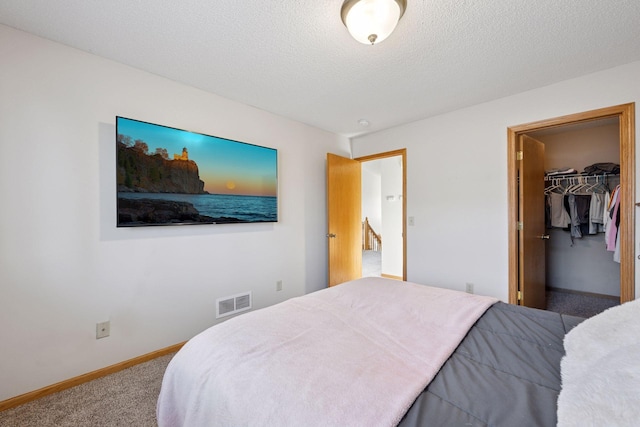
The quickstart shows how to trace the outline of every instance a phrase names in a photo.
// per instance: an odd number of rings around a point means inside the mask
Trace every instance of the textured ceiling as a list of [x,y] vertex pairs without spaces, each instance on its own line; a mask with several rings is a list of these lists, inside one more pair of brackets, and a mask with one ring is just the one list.
[[[258,1],[254,0],[1,0],[0,9],[1,23],[250,105],[336,133],[350,136],[379,130],[634,61],[640,60],[640,0],[408,0],[407,10],[393,35],[376,46],[362,45],[351,38],[340,19],[341,0]],[[371,123],[366,129],[357,124],[362,117]]]

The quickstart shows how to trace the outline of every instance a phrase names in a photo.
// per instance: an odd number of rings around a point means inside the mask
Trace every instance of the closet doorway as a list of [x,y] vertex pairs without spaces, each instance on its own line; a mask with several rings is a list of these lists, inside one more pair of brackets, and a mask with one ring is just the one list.
[[[544,165],[533,156],[526,157],[518,156],[525,139],[532,135],[540,137],[551,135],[565,129],[577,129],[591,126],[595,123],[604,124],[618,123],[619,130],[620,198],[620,224],[619,228],[620,244],[619,288],[620,304],[634,299],[635,275],[634,245],[635,235],[635,146],[634,103],[617,106],[516,126],[508,128],[508,186],[509,208],[509,303],[544,308],[545,277],[547,276],[544,251],[549,241],[545,230],[533,230],[544,216],[544,198],[539,197],[544,188]],[[544,146],[541,157],[544,164]]]

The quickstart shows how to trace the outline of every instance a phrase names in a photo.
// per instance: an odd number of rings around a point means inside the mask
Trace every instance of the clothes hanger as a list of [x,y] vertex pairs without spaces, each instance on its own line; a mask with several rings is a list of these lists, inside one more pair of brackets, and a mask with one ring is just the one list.
[[569,184],[566,188],[564,192],[564,194],[575,194],[575,190],[581,186],[581,184],[578,176],[574,178],[570,178]]
[[545,192],[544,190],[545,195],[547,195],[553,192],[559,192],[556,190],[559,190],[563,188],[560,184],[560,180],[555,178],[551,180],[551,185],[545,188]]

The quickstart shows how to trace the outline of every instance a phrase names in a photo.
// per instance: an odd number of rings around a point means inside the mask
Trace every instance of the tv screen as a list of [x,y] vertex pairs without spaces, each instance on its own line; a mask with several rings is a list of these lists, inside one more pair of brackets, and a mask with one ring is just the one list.
[[116,121],[117,193],[117,227],[166,225],[278,222],[277,197],[277,150],[274,149],[117,116]]

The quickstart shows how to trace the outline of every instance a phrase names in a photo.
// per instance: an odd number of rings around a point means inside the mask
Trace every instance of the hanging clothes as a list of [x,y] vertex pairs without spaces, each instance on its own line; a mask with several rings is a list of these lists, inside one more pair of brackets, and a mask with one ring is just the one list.
[[604,222],[605,200],[608,201],[608,198],[606,198],[606,194],[593,192],[591,198],[589,213],[589,234],[595,234],[599,233],[604,232]]
[[[611,225],[619,222],[619,202],[617,206],[619,185],[610,197],[606,184],[608,177],[603,175],[548,177],[545,179],[551,183],[545,188],[546,200],[546,223],[549,228],[562,228],[570,232],[571,246],[575,245],[575,238],[581,238],[585,235],[594,235],[600,233],[605,233],[606,249],[615,252],[617,233],[617,227]],[[601,166],[605,169],[611,170],[615,165],[596,164],[592,166]],[[612,233],[610,242],[608,233]]]
[[602,216],[603,220],[603,225],[605,236],[605,246],[607,245],[606,244],[608,232],[610,222],[610,218],[609,213],[611,201],[613,198],[613,193],[606,192],[605,197],[605,203],[603,208],[603,212]]
[[571,219],[570,228],[570,232],[572,247],[574,243],[574,238],[581,238],[583,237],[580,225],[580,220],[577,207],[576,200],[576,196],[573,194],[568,194],[565,198],[565,205]]
[[618,227],[619,196],[619,192],[620,186],[617,186],[614,190],[609,205],[609,209],[607,213],[609,217],[608,226],[605,232],[605,237],[606,247],[608,251],[615,251],[615,249]]
[[613,205],[610,210],[610,216],[611,220],[609,224],[609,228],[608,233],[605,234],[607,245],[607,250],[613,252],[614,251],[613,260],[620,263],[620,243],[619,239],[620,209],[620,199],[619,194],[620,186],[616,186]]
[[590,209],[591,195],[579,194],[574,195],[578,220],[579,221],[580,229],[582,235],[589,234],[589,227],[590,219],[589,215]]
[[571,223],[571,219],[564,205],[564,194],[552,192],[548,194],[548,200],[550,208],[550,221],[551,227],[562,228],[568,227]]

